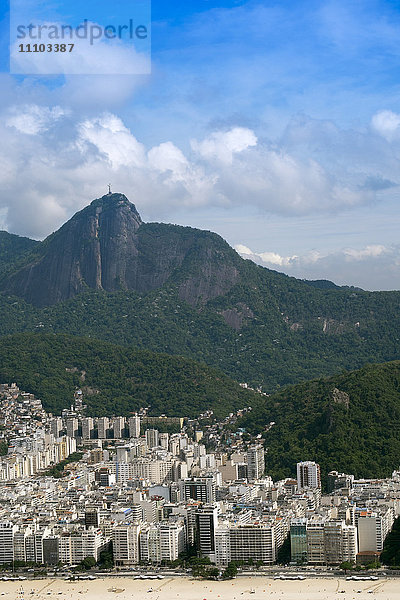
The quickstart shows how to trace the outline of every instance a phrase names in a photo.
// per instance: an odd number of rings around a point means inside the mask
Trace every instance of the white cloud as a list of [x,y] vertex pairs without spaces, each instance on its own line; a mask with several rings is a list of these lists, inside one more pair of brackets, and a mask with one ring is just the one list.
[[156,147],[152,148],[148,153],[149,162],[153,167],[161,172],[170,171],[175,174],[177,178],[182,178],[189,167],[188,161],[181,150],[175,146],[172,142],[165,142]]
[[106,114],[98,118],[90,120],[86,120],[78,125],[79,135],[77,145],[84,156],[89,150],[84,146],[89,143],[96,147],[100,154],[107,158],[113,170],[118,170],[119,167],[128,166],[142,167],[145,163],[145,150],[143,145],[139,143],[119,118],[111,114]]
[[400,115],[389,110],[382,110],[373,115],[371,122],[372,128],[389,142],[399,135],[400,131]]
[[9,111],[9,115],[5,120],[5,124],[9,127],[13,127],[23,134],[34,135],[46,131],[49,127],[66,114],[65,110],[58,106],[52,108],[31,104],[12,109]]
[[247,128],[235,127],[226,132],[215,132],[207,138],[201,141],[193,140],[191,143],[192,149],[202,157],[208,160],[217,160],[227,165],[232,165],[235,154],[257,145],[257,138],[254,132]]
[[367,290],[400,289],[400,245],[387,246],[371,244],[363,248],[345,248],[326,253],[313,250],[302,255],[284,256],[272,251],[264,252],[254,252],[248,247],[241,245],[235,246],[236,251],[242,256],[268,268],[276,269],[297,278],[313,280],[320,279],[328,279],[339,285],[348,285],[357,286]]
[[295,255],[288,257],[283,257],[278,254],[274,252],[264,252],[259,255],[261,260],[266,263],[274,265],[284,266],[285,265],[289,265],[299,257]]
[[365,248],[360,250],[352,249],[344,249],[344,255],[350,260],[362,260],[366,258],[373,257],[378,257],[388,251],[383,245],[369,245]]
[[[11,111],[6,109],[0,122],[0,134],[3,142],[0,152],[0,208],[7,212],[8,226],[12,231],[38,237],[43,236],[60,225],[61,221],[102,193],[110,180],[114,188],[125,192],[147,217],[161,219],[175,209],[220,206],[232,210],[249,206],[261,212],[286,216],[336,213],[354,207],[372,204],[398,184],[393,177],[399,166],[392,144],[369,132],[342,131],[330,123],[304,118],[290,122],[282,139],[273,143],[267,140],[259,141],[255,132],[248,128],[234,127],[227,131],[213,131],[202,140],[192,141],[190,150],[186,152],[170,140],[147,148],[117,115],[110,112],[80,119],[72,110],[63,110],[57,105],[47,107],[39,104],[18,105]],[[273,252],[263,257],[268,263],[280,266],[295,262],[296,256],[282,257]],[[28,217],[25,205],[37,207]],[[314,150],[323,144],[326,153]],[[329,155],[331,146],[335,148],[335,154]],[[43,203],[42,198],[47,198],[49,208]]]

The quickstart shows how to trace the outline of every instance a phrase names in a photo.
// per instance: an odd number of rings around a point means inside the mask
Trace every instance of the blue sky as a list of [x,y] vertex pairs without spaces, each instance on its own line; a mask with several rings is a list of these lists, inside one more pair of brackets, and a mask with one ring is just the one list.
[[[4,229],[41,239],[93,198],[102,194],[109,180],[136,204],[144,219],[176,222],[217,231],[244,255],[270,267],[301,277],[334,279],[337,283],[359,285],[368,289],[400,289],[399,209],[400,155],[400,4],[382,0],[260,1],[215,2],[204,0],[169,3],[152,1],[152,75],[129,76],[11,76],[6,72],[7,42],[6,4],[3,11],[0,48],[0,107],[7,152],[0,156],[0,213]],[[108,18],[116,3],[86,2],[87,19],[99,22]],[[69,15],[80,14],[82,3],[68,2]],[[65,9],[66,3],[53,3],[59,9]],[[47,12],[50,2],[39,2]]]

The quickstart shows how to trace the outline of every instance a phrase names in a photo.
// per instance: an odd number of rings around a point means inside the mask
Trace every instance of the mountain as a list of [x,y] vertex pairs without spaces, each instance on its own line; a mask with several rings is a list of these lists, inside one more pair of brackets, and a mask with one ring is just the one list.
[[[296,461],[305,460],[316,460],[321,466],[321,472],[325,478],[330,469],[367,478],[390,476],[393,470],[400,466],[400,360],[383,364],[367,365],[359,370],[324,379],[320,379],[289,387],[278,393],[258,401],[252,412],[238,423],[238,427],[243,427],[250,433],[263,433],[267,454],[267,471],[275,478],[295,476]],[[276,423],[266,431],[271,422]]]
[[[26,256],[25,264],[3,280],[1,288],[6,293],[24,298],[28,302],[36,306],[51,305],[68,299],[89,289],[109,291],[128,290],[145,293],[163,286],[177,270],[187,271],[187,277],[181,279],[179,286],[179,297],[193,304],[222,294],[232,286],[238,277],[238,271],[234,264],[240,260],[236,254],[218,235],[189,228],[158,224],[144,224],[134,205],[122,194],[109,194],[94,201],[87,207],[73,216],[69,221]],[[190,269],[197,264],[196,277],[190,277]]]
[[5,231],[0,231],[0,277],[5,273],[12,268],[17,268],[20,262],[29,251],[36,247],[40,243],[28,238],[10,234]]
[[169,354],[185,356],[218,368],[234,379],[247,382],[268,392],[274,391],[280,386],[360,367],[369,362],[383,362],[400,358],[400,292],[367,292],[354,288],[337,288],[326,282],[308,283],[262,267],[242,258],[217,234],[188,227],[156,223],[143,223],[135,207],[121,194],[110,194],[94,201],[41,243],[33,243],[15,261],[0,253],[0,264],[4,265],[0,281],[0,335],[29,331],[64,333],[84,336]]
[[0,338],[0,382],[15,381],[20,388],[33,393],[42,400],[44,408],[59,415],[63,409],[71,405],[76,388],[82,388],[89,415],[128,415],[142,407],[149,407],[149,414],[194,417],[211,408],[217,416],[223,417],[232,410],[248,406],[260,395],[244,389],[221,372],[188,359],[126,348],[103,342],[65,335],[29,333]]

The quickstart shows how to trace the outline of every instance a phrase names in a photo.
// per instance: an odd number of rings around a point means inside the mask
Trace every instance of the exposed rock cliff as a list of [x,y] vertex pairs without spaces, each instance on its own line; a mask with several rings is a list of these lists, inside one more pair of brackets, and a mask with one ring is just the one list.
[[193,305],[225,293],[235,282],[239,275],[236,264],[242,260],[218,235],[190,228],[153,223],[144,224],[134,205],[122,194],[109,194],[94,201],[87,207],[73,216],[70,220],[27,255],[24,266],[4,279],[1,285],[3,291],[20,297],[37,306],[51,305],[69,298],[89,288],[105,290],[109,292],[125,289],[143,293],[160,287],[170,280],[178,285],[180,297]]

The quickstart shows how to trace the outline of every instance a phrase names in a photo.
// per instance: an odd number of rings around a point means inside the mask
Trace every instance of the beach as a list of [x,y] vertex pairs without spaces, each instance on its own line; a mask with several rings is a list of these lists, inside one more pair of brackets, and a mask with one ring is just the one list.
[[241,577],[227,581],[201,581],[185,577],[166,578],[162,580],[137,580],[127,577],[120,577],[70,582],[62,579],[31,580],[15,582],[0,582],[0,593],[4,600],[53,600],[57,598],[61,600],[97,600],[101,599],[112,600],[259,600],[267,598],[278,600],[341,600],[360,600],[375,597],[380,600],[400,600],[400,579],[381,578],[377,581],[348,581],[344,578],[308,579],[301,581],[286,581],[276,580],[266,577],[258,576],[256,577]]

